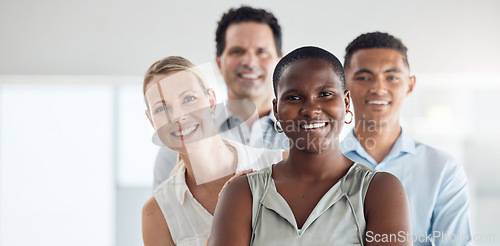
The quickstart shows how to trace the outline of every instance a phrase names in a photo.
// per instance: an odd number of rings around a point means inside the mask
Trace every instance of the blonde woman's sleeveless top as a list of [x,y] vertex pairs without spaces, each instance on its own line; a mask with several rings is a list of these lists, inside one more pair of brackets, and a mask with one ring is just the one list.
[[[161,210],[168,225],[173,242],[178,246],[205,246],[211,228],[213,217],[193,196],[188,187],[185,180],[185,170],[186,170],[181,159],[179,169],[175,174],[174,173],[152,193]],[[238,172],[251,168],[258,170],[278,162],[282,159],[283,150],[269,150],[252,148],[230,140],[227,140],[236,150],[238,156],[237,171]]]
[[340,245],[344,246],[351,245],[363,245],[366,224],[364,216],[364,199],[371,180],[377,171],[356,163],[350,167],[346,174],[333,186],[328,190],[315,207],[302,227],[298,228],[293,213],[286,201],[277,191],[272,175],[272,166],[257,172],[247,175],[253,199],[252,210],[252,232],[251,245]]

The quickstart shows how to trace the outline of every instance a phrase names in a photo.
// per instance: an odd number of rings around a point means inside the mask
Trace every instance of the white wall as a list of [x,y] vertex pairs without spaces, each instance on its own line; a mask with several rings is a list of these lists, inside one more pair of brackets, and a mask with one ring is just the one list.
[[12,84],[0,84],[0,242],[0,246],[35,245],[113,245],[114,239],[115,225],[115,183],[112,128],[113,124],[113,94],[110,85]]
[[[54,0],[39,1],[19,0],[1,0],[0,8],[0,74],[88,74],[141,75],[153,61],[172,54],[182,55],[198,63],[213,61],[215,50],[214,32],[220,15],[230,7],[239,6],[243,1],[186,1],[146,0],[142,1],[122,0],[74,0],[70,1]],[[342,58],[346,44],[363,32],[378,30],[387,31],[403,39],[409,49],[410,62],[414,72],[492,72],[500,69],[500,32],[498,26],[500,22],[500,0],[417,0],[345,1],[287,1],[283,0],[271,1],[257,0],[248,2],[253,6],[264,7],[274,12],[282,24],[284,36],[284,51],[288,52],[301,45],[317,45],[328,49]]]

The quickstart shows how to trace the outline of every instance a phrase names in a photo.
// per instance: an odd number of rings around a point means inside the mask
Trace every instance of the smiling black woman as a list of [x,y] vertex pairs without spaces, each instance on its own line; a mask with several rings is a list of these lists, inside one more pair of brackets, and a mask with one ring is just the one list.
[[[339,136],[350,107],[350,96],[348,91],[344,89],[344,72],[341,64],[334,55],[323,49],[315,47],[302,47],[291,52],[280,61],[275,69],[273,79],[276,98],[273,102],[275,116],[291,143],[289,157],[268,168],[236,179],[227,186],[217,205],[209,245],[381,245],[388,242],[373,240],[367,242],[365,232],[370,231],[374,236],[395,235],[401,232],[410,235],[410,224],[406,194],[399,180],[390,174],[373,170],[351,161],[342,155],[339,146]],[[406,238],[398,238],[390,245],[412,245]]]

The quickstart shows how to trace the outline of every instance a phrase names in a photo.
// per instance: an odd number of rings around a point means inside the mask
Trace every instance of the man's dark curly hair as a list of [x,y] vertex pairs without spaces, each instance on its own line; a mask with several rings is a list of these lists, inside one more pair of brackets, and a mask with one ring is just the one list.
[[232,8],[225,13],[224,13],[218,24],[216,31],[216,56],[219,57],[221,56],[225,48],[226,44],[225,35],[228,28],[230,24],[233,24],[245,22],[254,22],[262,24],[267,24],[271,29],[273,33],[276,48],[278,56],[282,56],[282,37],[281,28],[277,20],[272,13],[267,11],[263,9],[258,9],[247,6],[242,6],[236,9]]
[[304,46],[296,49],[284,56],[277,64],[273,74],[273,84],[275,96],[278,97],[277,92],[278,84],[285,69],[289,65],[294,62],[302,60],[313,59],[317,59],[325,61],[329,64],[334,72],[339,78],[343,89],[345,88],[345,79],[344,70],[341,63],[336,56],[328,51],[318,47],[310,46]]
[[407,47],[403,44],[401,40],[387,33],[377,32],[373,32],[369,33],[366,33],[359,36],[355,39],[346,47],[346,51],[344,63],[344,68],[349,68],[352,56],[356,51],[364,49],[379,48],[383,48],[395,50],[399,52],[404,58],[405,64],[409,67],[407,56]]

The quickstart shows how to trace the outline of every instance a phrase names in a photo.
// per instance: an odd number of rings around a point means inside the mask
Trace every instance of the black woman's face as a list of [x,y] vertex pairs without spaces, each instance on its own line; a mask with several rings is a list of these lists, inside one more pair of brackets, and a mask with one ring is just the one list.
[[320,59],[305,59],[293,62],[287,66],[278,82],[277,93],[277,99],[273,102],[275,114],[287,136],[292,140],[292,148],[312,152],[317,152],[326,150],[333,147],[338,146],[338,138],[343,126],[346,112],[346,110],[349,106],[349,93],[342,88],[340,79],[328,62]]

